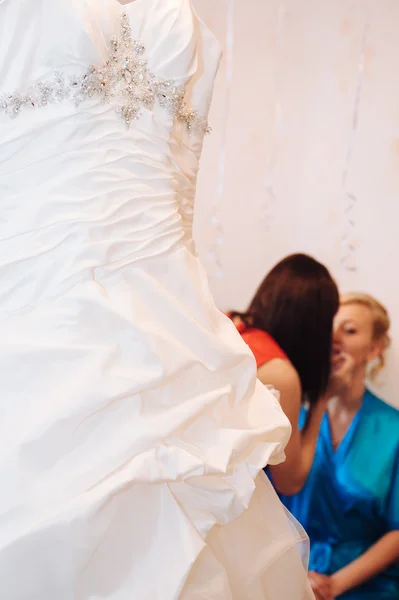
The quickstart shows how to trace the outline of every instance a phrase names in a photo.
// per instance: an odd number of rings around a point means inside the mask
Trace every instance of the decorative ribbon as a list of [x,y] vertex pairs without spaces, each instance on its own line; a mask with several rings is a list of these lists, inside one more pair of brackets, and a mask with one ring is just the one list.
[[366,47],[368,35],[368,25],[367,21],[364,27],[358,69],[358,74],[351,128],[346,157],[341,180],[341,186],[344,202],[344,212],[345,222],[344,231],[341,237],[342,249],[341,265],[344,270],[350,272],[357,272],[356,244],[355,238],[356,232],[356,215],[358,207],[358,200],[355,194],[351,193],[348,189],[348,178],[353,154],[358,132],[359,114],[361,98],[364,81]]
[[275,58],[274,77],[274,120],[273,131],[271,139],[269,163],[264,182],[265,194],[265,199],[262,205],[261,210],[262,220],[266,233],[270,233],[276,201],[276,194],[274,181],[275,177],[275,170],[277,159],[279,145],[279,141],[281,137],[283,117],[283,112],[280,100],[280,78],[281,56],[282,47],[284,39],[285,23],[286,8],[284,3],[280,3],[278,9],[275,39],[275,50],[274,54]]

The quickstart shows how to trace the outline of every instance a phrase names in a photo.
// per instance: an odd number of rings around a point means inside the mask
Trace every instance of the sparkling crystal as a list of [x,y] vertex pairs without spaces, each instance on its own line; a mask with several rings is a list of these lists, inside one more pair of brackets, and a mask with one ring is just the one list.
[[120,37],[112,39],[110,43],[110,57],[102,67],[91,65],[83,75],[72,75],[66,83],[64,74],[56,71],[50,80],[36,82],[24,95],[17,91],[11,94],[0,96],[0,110],[11,118],[16,118],[24,109],[42,107],[69,99],[77,106],[89,98],[97,98],[104,102],[113,102],[116,106],[116,111],[129,128],[133,120],[139,118],[141,109],[153,110],[156,101],[173,116],[175,120],[184,123],[189,133],[196,131],[207,133],[211,130],[207,123],[197,111],[188,109],[184,100],[185,92],[184,88],[176,88],[173,81],[162,79],[150,72],[144,58],[145,48],[141,43],[132,39],[129,20],[125,12],[121,17]]
[[125,80],[127,83],[131,83],[133,78],[132,73],[127,69],[126,68],[123,72],[123,76]]

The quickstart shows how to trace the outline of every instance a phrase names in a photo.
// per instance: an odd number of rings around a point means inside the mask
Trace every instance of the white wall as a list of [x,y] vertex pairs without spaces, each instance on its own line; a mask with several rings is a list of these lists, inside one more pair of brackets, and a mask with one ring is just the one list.
[[[399,381],[393,374],[399,360],[399,306],[397,261],[399,257],[399,39],[397,35],[399,4],[396,0],[286,0],[283,39],[277,34],[278,10],[284,5],[276,0],[236,0],[234,18],[234,73],[227,126],[227,154],[225,188],[218,212],[224,231],[220,252],[224,276],[219,280],[210,253],[216,235],[211,223],[218,182],[218,159],[222,142],[225,105],[225,59],[218,77],[210,120],[214,131],[206,141],[198,190],[196,232],[198,249],[209,274],[216,299],[221,309],[245,307],[255,288],[270,267],[287,253],[301,251],[311,253],[329,267],[343,290],[361,290],[371,292],[387,305],[392,317],[394,345],[390,354],[390,362],[381,391],[388,401],[399,406]],[[357,196],[356,223],[356,246],[357,272],[344,271],[340,263],[343,254],[342,237],[346,222],[341,181],[352,123],[365,21],[369,23],[365,52],[365,73],[359,113],[358,132],[348,179],[348,189]],[[229,0],[194,0],[198,13],[223,43],[226,33],[226,13]],[[276,157],[275,176],[276,201],[267,221],[264,217],[268,203],[265,182],[269,160]],[[274,117],[276,100],[282,107],[282,127],[275,152]],[[276,51],[276,37],[282,39],[281,52]]]

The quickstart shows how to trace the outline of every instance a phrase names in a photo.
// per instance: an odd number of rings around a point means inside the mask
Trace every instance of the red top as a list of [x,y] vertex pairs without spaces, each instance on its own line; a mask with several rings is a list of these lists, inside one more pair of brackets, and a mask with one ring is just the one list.
[[254,328],[248,328],[244,323],[240,322],[236,323],[236,327],[241,336],[250,348],[255,358],[256,362],[258,368],[264,364],[276,358],[287,359],[286,355],[274,339],[266,332],[262,330]]

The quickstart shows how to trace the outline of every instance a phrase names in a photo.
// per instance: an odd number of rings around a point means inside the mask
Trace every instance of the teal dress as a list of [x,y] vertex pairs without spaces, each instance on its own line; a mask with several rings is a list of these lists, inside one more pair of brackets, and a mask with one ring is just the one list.
[[[317,445],[314,463],[306,484],[300,493],[292,497],[281,497],[283,503],[304,527],[310,538],[311,548],[309,569],[324,574],[332,574],[359,557],[385,534],[390,531],[399,529],[399,411],[389,406],[367,390],[362,405],[339,447],[334,451],[331,438],[328,415],[324,416]],[[399,563],[363,585],[340,596],[340,600],[399,600]],[[301,415],[301,428],[307,418],[304,410]]]

